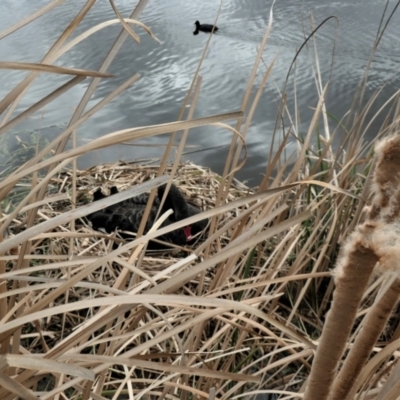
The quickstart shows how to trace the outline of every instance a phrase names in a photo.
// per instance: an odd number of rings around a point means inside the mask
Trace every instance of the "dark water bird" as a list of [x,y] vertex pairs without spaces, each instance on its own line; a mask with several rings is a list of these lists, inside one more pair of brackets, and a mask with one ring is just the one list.
[[218,31],[218,27],[210,24],[200,24],[199,20],[195,22],[196,28],[193,34],[196,35],[201,31],[202,32],[209,33]]
[[[91,214],[87,216],[94,230],[104,230],[109,233],[113,232],[117,229],[124,231],[136,233],[139,228],[149,196],[147,193],[123,201]],[[172,184],[163,204],[160,215],[172,208],[173,214],[168,217],[161,226],[163,227],[197,214],[201,212],[201,210],[187,202],[178,188]],[[193,237],[206,228],[209,219],[204,219],[193,224],[180,228],[158,237],[157,239],[162,241],[180,246],[193,243],[195,239]],[[160,204],[167,186],[163,185],[158,188],[156,197],[154,201],[144,230],[145,235],[153,225]],[[150,241],[147,249],[164,249],[169,247],[154,241]],[[107,197],[98,189],[93,195],[94,201]],[[120,232],[121,238],[134,240],[134,236],[128,233]],[[115,187],[110,188],[110,194],[117,194],[119,190]]]
[[[102,193],[101,189],[100,188],[95,192],[93,194],[93,200],[95,201],[108,197]],[[118,188],[114,186],[110,188],[110,195],[112,195],[120,192],[116,189]]]

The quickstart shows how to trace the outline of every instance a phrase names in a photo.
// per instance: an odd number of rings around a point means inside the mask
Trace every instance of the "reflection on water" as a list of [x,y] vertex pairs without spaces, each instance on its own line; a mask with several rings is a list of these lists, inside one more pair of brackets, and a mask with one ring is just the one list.
[[[140,80],[92,118],[79,129],[78,136],[81,142],[93,139],[114,130],[173,121],[177,117],[208,38],[208,34],[193,35],[194,21],[198,19],[203,23],[213,23],[221,1],[193,2],[152,0],[140,17],[162,41],[161,46],[139,28],[135,29],[141,36],[140,46],[128,38],[109,70],[116,78],[103,80],[93,98],[92,104],[136,72],[142,74]],[[254,117],[247,139],[249,155],[245,168],[237,175],[240,179],[249,179],[249,185],[256,184],[260,179],[271,144],[271,135],[274,127],[279,97],[277,88],[282,89],[289,66],[304,37],[303,26],[309,32],[311,12],[315,25],[333,14],[338,20],[331,19],[319,33],[318,48],[319,62],[324,80],[330,77],[333,48],[335,53],[330,90],[327,103],[328,111],[339,119],[346,113],[370,53],[384,5],[377,1],[331,2],[286,0],[275,4],[273,28],[263,59],[267,65],[276,57],[275,66]],[[261,0],[233,1],[224,2],[218,23],[219,31],[213,38],[201,70],[204,81],[194,117],[206,116],[239,109],[259,44],[269,19],[271,2]],[[80,0],[69,0],[49,13],[0,42],[1,59],[37,62],[82,6]],[[383,39],[373,65],[366,98],[392,77],[391,84],[384,90],[375,110],[389,97],[399,84],[397,73],[399,57],[397,28],[400,17],[396,14]],[[58,60],[56,64],[77,68],[98,69],[120,30],[119,26],[111,26],[93,35]],[[66,124],[89,83],[85,81],[18,127],[17,131],[47,130],[52,126],[62,127]],[[192,129],[188,143],[208,150],[187,155],[196,162],[207,165],[221,173],[231,133],[212,127]],[[306,48],[296,62],[297,103],[305,128],[317,101],[317,94]],[[162,147],[121,146],[96,152],[78,161],[81,168],[101,162],[157,156],[162,153]],[[3,0],[0,4],[0,25],[3,30],[45,4],[49,0],[18,0]],[[19,109],[24,109],[67,80],[53,74],[40,77],[21,102]],[[79,28],[75,35],[102,21],[115,18],[108,1],[96,3]],[[0,95],[7,93],[26,73],[14,71],[2,71]],[[129,16],[133,2],[120,0],[117,5],[124,16]],[[145,142],[155,144],[166,143],[168,138],[162,135]],[[262,69],[257,78],[257,83],[261,81]]]

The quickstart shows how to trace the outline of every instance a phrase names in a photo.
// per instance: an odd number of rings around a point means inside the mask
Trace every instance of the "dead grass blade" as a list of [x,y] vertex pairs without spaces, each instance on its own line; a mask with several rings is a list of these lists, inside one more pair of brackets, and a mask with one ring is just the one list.
[[[1,125],[7,122],[8,119],[24,94],[39,74],[38,72],[31,72],[28,76],[15,87],[5,98],[0,101],[0,115],[9,107],[7,112],[3,119]],[[48,63],[52,63],[57,57],[57,53],[62,45],[74,31],[95,2],[95,0],[88,0],[75,18],[71,22],[44,57],[41,63],[45,64]],[[13,104],[10,108],[11,102]]]
[[86,153],[95,150],[125,141],[158,135],[176,130],[202,126],[229,119],[236,118],[242,114],[242,112],[231,113],[197,119],[190,121],[176,122],[146,127],[142,128],[128,129],[112,133],[95,140],[90,143],[65,152],[59,155],[54,156],[20,172],[8,177],[0,183],[0,189],[16,182],[25,176],[53,164],[69,159],[72,161],[72,158]]
[[139,21],[135,20],[128,20],[130,21],[124,20],[124,19],[119,12],[113,0],[109,0],[110,3],[113,9],[113,10],[124,28],[133,39],[139,43],[140,43],[140,38],[131,30],[129,26],[126,22],[130,22],[135,24],[141,27],[156,41],[160,44],[161,44],[161,42],[152,32],[147,26]]
[[133,32],[129,27],[129,23],[137,25],[141,27],[156,41],[161,44],[159,40],[151,31],[148,27],[139,21],[129,18],[122,18],[121,20],[119,19],[109,20],[101,23],[89,29],[83,33],[74,38],[64,45],[60,51],[61,55],[67,52],[78,44],[92,35],[107,27],[121,23],[123,21],[125,25],[129,28],[129,32],[134,35],[132,36],[137,43],[140,43],[140,37]]
[[43,108],[48,104],[67,91],[87,78],[84,76],[79,76],[74,78],[73,78],[68,82],[57,89],[20,114],[0,128],[0,135],[3,134],[14,127],[27,118],[31,115]]
[[95,377],[92,371],[78,366],[73,366],[69,364],[38,358],[38,357],[22,355],[16,355],[8,354],[0,358],[0,370],[11,367],[15,367],[19,368],[37,370],[61,373],[68,375],[79,377],[93,381]]
[[0,254],[28,240],[38,234],[51,230],[57,226],[62,225],[71,221],[85,216],[89,214],[116,203],[141,194],[168,181],[166,175],[153,180],[150,182],[139,185],[125,191],[78,208],[42,223],[26,230],[25,230],[17,235],[0,243]]
[[[1,173],[0,260],[0,399],[5,400],[20,398],[68,398],[72,400],[116,398],[216,398],[224,400],[260,393],[276,393],[282,398],[300,398],[309,382],[314,379],[310,369],[319,363],[320,334],[331,323],[325,319],[335,289],[330,274],[344,238],[364,220],[363,208],[368,202],[372,178],[371,144],[363,137],[379,114],[386,120],[376,137],[398,132],[400,104],[398,92],[371,116],[382,90],[373,95],[362,109],[354,108],[333,120],[326,99],[329,81],[321,74],[314,28],[304,36],[315,40],[310,59],[318,101],[309,105],[314,111],[304,138],[299,130],[304,124],[297,109],[297,96],[302,96],[294,78],[293,94],[277,88],[277,116],[263,182],[258,189],[250,189],[233,178],[247,156],[246,139],[261,97],[278,56],[260,73],[260,64],[273,22],[273,8],[243,97],[242,111],[192,120],[203,78],[199,76],[200,61],[176,122],[116,131],[77,148],[74,134],[76,129],[140,77],[137,73],[90,108],[88,104],[101,78],[93,77],[66,130],[43,148],[35,148],[35,155],[22,166]],[[379,334],[385,321],[374,323],[376,315],[389,315],[389,306],[379,313],[389,281],[379,278],[368,283],[354,314],[358,325],[343,343],[362,370],[348,397],[391,399],[397,390],[399,330],[394,317],[389,318],[383,335]],[[33,81],[61,56],[98,31],[112,25],[121,24],[121,34],[110,49],[98,73],[107,76],[107,70],[127,37],[138,38],[131,24],[152,34],[138,19],[148,1],[141,0],[126,20],[110,0],[117,18],[74,33],[95,2],[87,0],[49,50],[40,65],[0,101],[0,113],[5,110],[0,133],[5,133],[86,77],[78,75],[21,113],[15,108]],[[162,214],[147,234],[126,242],[117,232],[105,234],[92,230],[82,216],[128,197],[152,189],[163,182],[175,182],[187,200],[203,210],[200,214],[161,228]],[[213,124],[233,133],[222,177],[206,168],[179,160],[186,152],[189,128]],[[172,132],[161,161],[115,162],[81,171],[76,167],[77,159],[92,150]],[[208,217],[208,226],[193,246],[176,246],[169,252],[146,251],[148,240]],[[351,311],[348,302],[340,309],[346,315],[337,326],[328,350],[336,349]],[[60,3],[55,1],[2,34],[9,34]],[[106,195],[114,185],[121,193],[93,203],[93,192],[100,187]],[[396,200],[385,215],[386,223],[392,219],[390,210],[400,209]],[[365,340],[362,327],[373,323],[373,328]],[[390,305],[395,304],[397,285],[391,291]],[[178,130],[184,131],[177,146],[174,141]],[[359,341],[369,348],[361,357]],[[344,372],[350,363],[339,357]],[[209,35],[203,57],[215,35]],[[72,150],[64,150],[72,134]],[[234,128],[224,123],[230,119],[237,121]],[[262,76],[258,88],[254,87],[257,74]],[[172,148],[176,160],[169,164]],[[320,400],[326,387],[315,397]],[[399,187],[396,182],[386,187]]]
[[232,373],[229,373],[222,371],[209,370],[205,368],[197,368],[176,366],[164,363],[158,363],[150,362],[134,358],[129,358],[118,357],[118,359],[108,356],[76,355],[72,357],[65,356],[60,359],[67,360],[74,358],[85,362],[91,365],[101,363],[109,363],[113,364],[116,362],[123,365],[132,366],[154,370],[164,371],[170,373],[177,373],[185,375],[188,374],[190,375],[203,376],[211,378],[217,378],[226,380],[256,382],[260,382],[260,378],[252,375],[248,375]]
[[44,73],[61,74],[65,74],[69,75],[98,77],[105,78],[112,77],[115,75],[103,73],[96,71],[85,70],[68,68],[57,66],[41,63],[41,64],[22,62],[12,62],[0,61],[0,69],[21,70],[32,71]]
[[18,30],[27,25],[31,22],[40,17],[54,8],[62,4],[65,0],[54,0],[42,8],[35,12],[29,15],[21,21],[0,33],[0,40]]
[[2,372],[0,372],[0,381],[1,387],[16,395],[20,398],[28,400],[39,400],[39,397],[35,396],[33,392],[31,390],[27,389],[22,385]]
[[[89,101],[100,81],[100,78],[94,78],[91,82],[80,102],[71,119],[69,126],[77,125],[77,122],[81,117]],[[105,72],[108,68],[122,46],[128,35],[127,30],[122,30],[106,57],[99,70],[101,72]],[[139,18],[141,13],[147,4],[148,0],[139,0],[130,16],[131,19]],[[56,152],[58,154],[64,150],[70,134],[68,134],[59,141]],[[98,104],[98,106],[102,103],[107,104],[108,99],[106,98],[112,95],[109,95]],[[91,111],[95,111],[96,106],[91,109]],[[126,83],[128,88],[129,78]],[[90,115],[90,111],[85,114]],[[123,90],[123,84],[120,89]],[[117,96],[118,89],[115,92]],[[140,77],[137,73],[136,77]],[[134,80],[130,83],[133,84]]]

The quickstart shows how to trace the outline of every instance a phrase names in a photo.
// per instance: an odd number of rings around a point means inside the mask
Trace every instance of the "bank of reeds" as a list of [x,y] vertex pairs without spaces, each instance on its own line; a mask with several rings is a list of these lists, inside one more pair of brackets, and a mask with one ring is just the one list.
[[[376,261],[388,258],[388,270],[396,270],[397,254],[371,248],[372,231],[388,231],[389,245],[396,246],[398,190],[382,194],[379,168],[386,168],[393,180],[382,180],[384,188],[398,187],[398,163],[385,163],[386,146],[396,141],[383,142],[378,153],[377,172],[373,181],[372,144],[363,139],[370,120],[369,109],[376,97],[359,110],[355,101],[348,120],[340,121],[332,131],[324,100],[327,88],[316,67],[316,87],[320,97],[306,134],[298,133],[296,115],[286,104],[283,92],[274,137],[279,149],[267,157],[263,183],[253,191],[233,180],[246,155],[246,136],[257,104],[273,67],[261,64],[271,25],[267,26],[244,96],[241,110],[193,120],[193,114],[202,79],[196,74],[176,122],[114,132],[66,151],[66,145],[80,125],[138,79],[137,73],[87,111],[86,106],[101,79],[108,79],[107,69],[124,40],[139,40],[131,25],[150,30],[137,21],[147,1],[140,0],[129,19],[124,20],[111,0],[118,22],[123,29],[98,72],[51,66],[55,60],[106,23],[69,41],[71,35],[95,2],[88,0],[39,64],[0,63],[3,68],[25,69],[31,72],[0,103],[1,122],[0,135],[10,134],[13,127],[86,78],[93,78],[65,131],[42,148],[23,165],[8,171],[0,183],[0,198],[2,202],[0,257],[0,399],[115,399],[130,398],[231,399],[274,394],[283,399],[363,398],[394,399],[397,387],[399,321],[389,316],[397,301],[398,279],[386,273],[371,277]],[[150,190],[171,179],[179,183],[185,195],[205,211],[191,220],[211,218],[204,238],[191,248],[181,248],[167,254],[145,253],[146,241],[189,221],[158,229],[128,242],[91,230],[84,217],[102,206]],[[158,167],[119,163],[78,171],[75,159],[95,149],[170,132],[172,136]],[[208,124],[221,126],[232,132],[232,141],[222,178],[205,168],[180,162],[190,128]],[[71,80],[23,112],[14,113],[20,99],[40,73],[71,74]],[[383,112],[389,116],[377,137],[396,134],[399,114],[396,94]],[[90,204],[91,194],[96,188],[116,185],[125,190],[112,198]],[[4,37],[63,2],[57,0],[0,36]],[[184,131],[172,165],[167,165],[176,131]],[[263,75],[256,96],[250,96],[257,72]],[[290,140],[298,145],[294,154],[286,155],[286,147]],[[373,190],[372,208],[363,216],[372,185]],[[344,242],[335,277],[337,291],[331,273]],[[332,312],[325,322],[334,292]],[[393,203],[395,210],[384,208]]]

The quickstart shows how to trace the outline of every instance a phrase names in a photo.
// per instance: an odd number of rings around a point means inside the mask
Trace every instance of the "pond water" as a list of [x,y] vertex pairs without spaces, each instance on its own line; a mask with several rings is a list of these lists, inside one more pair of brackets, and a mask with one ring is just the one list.
[[[279,91],[283,87],[289,67],[297,50],[310,30],[310,14],[316,26],[329,16],[335,16],[318,33],[318,45],[319,63],[325,83],[332,72],[332,82],[327,99],[328,112],[339,119],[347,112],[371,51],[385,5],[384,1],[370,0],[323,2],[316,0],[284,0],[275,3],[273,29],[264,54],[264,60],[267,65],[276,58],[275,64],[252,122],[247,138],[249,154],[246,166],[235,176],[247,180],[249,185],[256,185],[260,180],[271,145],[271,138],[279,102]],[[128,38],[110,68],[115,78],[102,80],[89,105],[93,105],[136,72],[141,73],[141,79],[82,126],[77,133],[80,144],[115,130],[174,121],[177,117],[208,38],[207,34],[192,35],[195,20],[213,24],[221,1],[192,2],[181,0],[150,0],[140,20],[149,26],[162,42],[158,44],[139,28],[134,28],[141,38],[140,46]],[[199,117],[239,110],[259,45],[269,20],[272,2],[263,0],[231,0],[223,2],[218,24],[220,30],[213,38],[201,70],[203,82],[195,116]],[[20,30],[0,41],[1,60],[38,62],[85,2],[78,0],[68,0],[47,14]],[[374,61],[366,94],[367,99],[390,78],[391,82],[383,91],[372,111],[377,110],[399,86],[398,70],[400,58],[398,28],[400,21],[399,12],[395,14],[382,40]],[[35,131],[49,137],[54,136],[65,127],[90,81],[86,80],[13,130],[21,134]],[[190,131],[186,158],[221,173],[231,138],[230,132],[212,127],[202,127]],[[97,70],[121,29],[117,26],[111,26],[90,37],[58,60],[56,64],[70,67]],[[168,134],[141,142],[153,145],[149,147],[122,145],[91,153],[79,159],[79,168],[120,159],[130,160],[161,156],[164,148],[156,146],[167,142]],[[308,53],[304,48],[296,63],[297,105],[305,131],[318,97]],[[1,0],[0,5],[0,31],[5,29],[46,4],[49,0]],[[64,76],[42,74],[19,104],[18,111],[23,110],[67,80]],[[108,0],[99,0],[82,22],[74,36],[99,23],[115,17]],[[1,98],[16,85],[26,73],[16,71],[2,70],[0,81]],[[117,0],[116,4],[123,16],[128,17],[137,2],[126,0]],[[19,142],[15,141],[3,154],[16,151]],[[255,81],[260,82],[264,67]],[[390,1],[389,10],[393,9],[395,2]],[[378,119],[373,127],[378,127],[382,120]],[[332,66],[333,49],[335,54]]]

